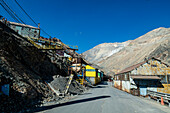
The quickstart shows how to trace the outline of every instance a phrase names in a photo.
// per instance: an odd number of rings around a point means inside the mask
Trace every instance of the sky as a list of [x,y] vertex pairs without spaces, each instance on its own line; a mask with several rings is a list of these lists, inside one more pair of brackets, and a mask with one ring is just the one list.
[[[99,44],[103,43],[107,43],[122,42],[135,39],[154,29],[161,27],[166,27],[166,28],[170,27],[170,0],[17,0],[18,2],[33,19],[38,23],[40,23],[41,28],[42,28],[49,34],[53,37],[56,37],[66,44],[71,45],[77,45],[79,49],[77,52],[80,53],[84,52],[90,49]],[[22,11],[17,5],[14,0],[4,0],[19,17],[26,23],[30,25],[35,26],[35,25]],[[10,21],[14,21],[2,7],[0,5],[0,15],[4,16]],[[49,38],[50,37],[41,32],[42,36]]]

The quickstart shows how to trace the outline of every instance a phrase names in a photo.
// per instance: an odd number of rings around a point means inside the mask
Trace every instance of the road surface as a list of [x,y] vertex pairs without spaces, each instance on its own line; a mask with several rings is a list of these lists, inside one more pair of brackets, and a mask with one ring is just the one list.
[[170,108],[166,106],[163,106],[156,102],[148,99],[135,96],[132,95],[112,87],[105,83],[106,84],[99,85],[95,88],[90,89],[90,90],[83,95],[81,95],[70,101],[66,103],[58,105],[53,105],[45,107],[40,111],[38,112],[49,113],[170,113]]

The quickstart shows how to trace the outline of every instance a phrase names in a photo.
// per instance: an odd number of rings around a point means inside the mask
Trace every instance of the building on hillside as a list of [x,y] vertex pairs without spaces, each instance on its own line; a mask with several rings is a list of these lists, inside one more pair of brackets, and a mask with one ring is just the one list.
[[12,29],[17,32],[22,36],[24,37],[35,38],[39,38],[40,36],[40,30],[39,26],[38,28],[28,25],[19,23],[11,22],[8,21],[7,23],[9,23],[7,25]]
[[85,66],[88,64],[86,60],[84,59],[79,55],[76,57],[72,58],[72,64],[71,68],[77,75],[77,81],[81,84],[83,84],[85,79]]
[[164,63],[160,60],[156,58],[153,57],[149,59],[145,59],[144,61],[132,66],[126,68],[115,75],[114,76],[114,87],[118,88],[127,92],[131,93],[135,95],[147,95],[147,90],[151,90],[157,92],[166,93],[170,94],[170,69],[169,65]]
[[54,50],[58,50],[59,56],[61,53],[61,56],[64,56],[63,46],[61,45],[63,45],[61,41],[59,39],[55,38],[45,38],[41,36],[42,37],[37,38],[33,38],[29,37],[34,43],[42,47],[40,48],[42,49],[46,50],[44,49],[51,50],[49,49]]

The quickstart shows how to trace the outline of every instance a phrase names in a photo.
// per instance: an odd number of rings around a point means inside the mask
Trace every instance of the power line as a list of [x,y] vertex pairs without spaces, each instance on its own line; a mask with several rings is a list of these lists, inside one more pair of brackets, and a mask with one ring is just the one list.
[[[0,3],[1,6],[4,8],[7,12],[15,21],[19,23],[24,22],[17,16],[17,14],[14,14],[15,12],[3,0],[0,0],[1,1],[3,2],[3,4],[2,3]],[[25,30],[30,34],[34,35],[34,33],[28,31],[28,29]],[[3,4],[5,4],[4,6]],[[19,20],[18,19],[19,18]],[[31,38],[31,37],[29,36]],[[18,18],[17,17],[18,17]],[[20,20],[20,21],[19,20]]]
[[34,23],[34,24],[38,26],[38,25],[31,17],[30,15],[29,17],[29,15],[22,7],[17,1],[17,0],[14,1],[17,3],[17,4],[24,12]]
[[[6,11],[16,22],[25,24],[25,22],[12,10],[4,0],[0,0],[2,2],[0,4]],[[22,7],[16,0],[15,1],[17,4],[22,10],[23,12],[24,10],[24,12],[34,23],[34,24],[38,26],[38,25],[31,17],[30,15],[29,17],[29,15]],[[40,28],[44,33],[50,37],[51,37],[46,31],[41,28]],[[28,31],[27,30],[27,32],[28,32]]]
[[[17,0],[14,1],[17,3],[17,4],[23,11],[33,22],[34,24],[38,26],[38,25],[33,19],[32,17],[31,19],[31,17],[23,8],[17,1]],[[40,28],[42,31],[50,37],[51,37],[46,31],[41,28]]]
[[1,0],[10,11],[20,20],[20,23],[21,21],[24,25],[25,23],[22,19],[21,20],[17,14],[16,16],[16,13],[6,4],[4,0]]
[[6,11],[15,21],[20,22],[8,9],[1,3],[0,4]]

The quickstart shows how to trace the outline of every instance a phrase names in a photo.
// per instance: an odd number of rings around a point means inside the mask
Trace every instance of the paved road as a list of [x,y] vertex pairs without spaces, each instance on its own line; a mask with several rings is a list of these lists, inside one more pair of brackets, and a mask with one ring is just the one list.
[[135,96],[132,95],[117,89],[107,85],[108,84],[98,85],[98,87],[90,89],[88,92],[83,95],[81,95],[77,97],[69,102],[59,105],[54,105],[46,107],[42,112],[45,113],[170,113],[170,108],[166,106],[162,106],[158,103],[154,101],[142,98]]

